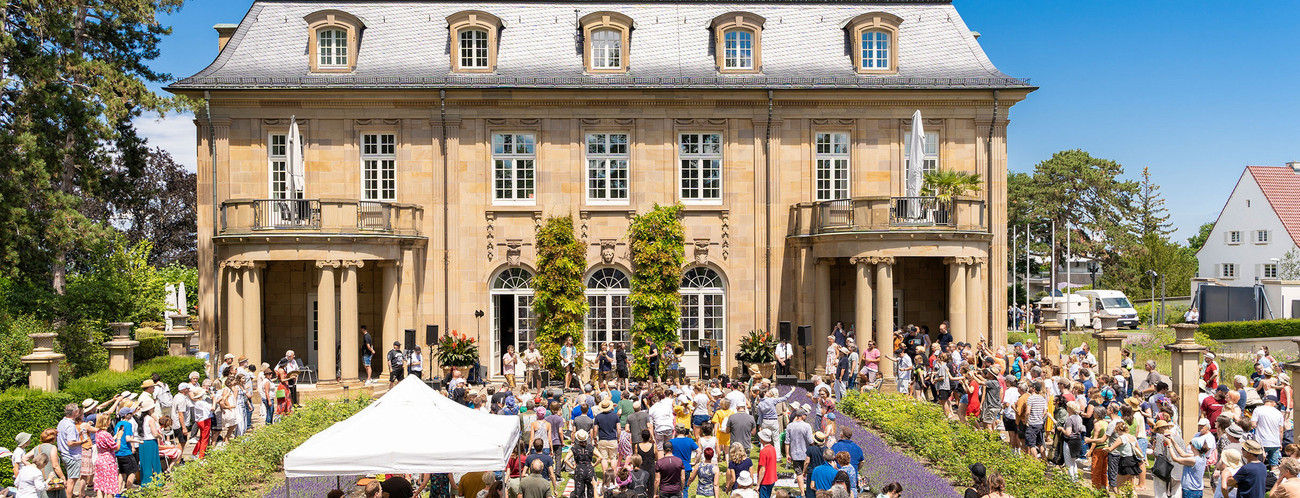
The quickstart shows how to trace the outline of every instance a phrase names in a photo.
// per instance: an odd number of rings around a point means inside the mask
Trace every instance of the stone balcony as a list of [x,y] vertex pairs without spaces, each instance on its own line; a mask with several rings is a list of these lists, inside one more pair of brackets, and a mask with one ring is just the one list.
[[423,207],[416,205],[377,201],[361,201],[353,199],[235,199],[224,201],[220,208],[220,237],[283,237],[326,236],[422,238]]
[[968,197],[959,197],[945,201],[935,197],[864,196],[847,199],[799,203],[790,207],[788,237],[799,237],[852,233],[951,233],[955,234],[988,233],[988,216],[984,200]]

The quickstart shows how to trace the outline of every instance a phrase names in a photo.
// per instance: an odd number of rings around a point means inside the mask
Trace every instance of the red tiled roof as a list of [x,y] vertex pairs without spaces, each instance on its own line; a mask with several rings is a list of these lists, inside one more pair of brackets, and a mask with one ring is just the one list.
[[1300,243],[1300,174],[1289,167],[1248,166],[1247,169],[1252,175],[1268,201],[1291,237],[1293,243]]

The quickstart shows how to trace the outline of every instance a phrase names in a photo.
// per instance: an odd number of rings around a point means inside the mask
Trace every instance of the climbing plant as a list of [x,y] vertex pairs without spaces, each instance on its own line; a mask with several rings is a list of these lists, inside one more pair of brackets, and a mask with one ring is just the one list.
[[629,301],[632,307],[633,320],[631,333],[634,363],[631,371],[634,377],[644,377],[648,372],[647,354],[651,341],[661,347],[668,342],[677,340],[681,314],[679,289],[685,258],[685,237],[683,225],[679,217],[681,205],[663,206],[656,204],[651,211],[634,217],[629,228],[628,236],[630,243],[632,260],[635,267],[631,281]]
[[533,280],[534,295],[533,308],[538,348],[543,355],[545,367],[558,374],[562,371],[559,352],[566,338],[572,338],[578,353],[576,365],[581,367],[584,349],[583,326],[588,309],[584,294],[583,275],[585,267],[585,249],[575,237],[572,215],[548,217],[536,234],[537,273]]

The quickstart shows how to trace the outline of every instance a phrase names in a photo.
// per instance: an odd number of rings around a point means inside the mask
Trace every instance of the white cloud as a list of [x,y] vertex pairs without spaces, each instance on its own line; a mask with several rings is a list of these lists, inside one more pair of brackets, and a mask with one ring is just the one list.
[[184,166],[187,171],[195,173],[197,166],[197,152],[196,129],[193,123],[194,116],[187,112],[169,114],[164,118],[160,119],[156,113],[148,113],[136,119],[134,123],[140,136],[146,138],[149,148],[159,147],[171,154],[174,160]]

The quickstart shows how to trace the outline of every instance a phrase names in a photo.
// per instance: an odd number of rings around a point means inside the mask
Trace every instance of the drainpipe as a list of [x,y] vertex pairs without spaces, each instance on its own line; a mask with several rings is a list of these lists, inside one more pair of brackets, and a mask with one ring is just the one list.
[[[207,124],[211,167],[211,184],[212,216],[213,238],[219,234],[217,196],[217,163],[215,141],[215,130],[212,124],[210,106],[211,97],[210,91],[204,90],[204,113]],[[213,248],[213,289],[220,289],[222,280],[220,266],[215,260],[216,255],[214,243]],[[215,331],[214,338],[219,339],[219,323],[216,319],[218,315],[215,308],[220,305],[219,292],[214,292],[215,296],[214,301],[214,318],[213,322]],[[221,358],[221,343],[217,339],[214,343],[215,350],[213,358]]]
[[771,170],[770,142],[771,138],[771,128],[773,116],[773,92],[770,88],[767,92],[768,107],[764,141],[763,146],[764,150],[765,170],[764,200],[765,204],[764,220],[765,246],[765,312],[764,323],[766,327],[771,325],[771,287],[772,283],[771,244],[771,182],[770,178]]
[[440,149],[442,160],[442,193],[443,229],[443,268],[444,286],[443,299],[444,303],[443,334],[450,334],[449,315],[449,290],[450,286],[449,275],[449,212],[448,189],[448,176],[449,165],[447,144],[448,134],[446,127],[446,91],[443,89],[439,91],[441,132]]
[[[999,90],[993,90],[992,94],[994,103],[988,138],[986,144],[986,185],[991,185],[993,165],[993,148],[992,143],[999,107]],[[992,233],[992,225],[991,220],[993,207],[992,202],[992,189],[986,187],[986,200],[985,211],[987,215],[986,220],[989,232]],[[988,286],[986,290],[990,295],[997,291],[993,286],[993,278],[987,278]],[[994,320],[989,323],[989,332],[990,337],[998,322]],[[1013,276],[1011,283],[1014,288],[1014,262],[1015,258],[1013,253],[1012,262]],[[1028,288],[1028,280],[1026,279],[1026,291]],[[1025,249],[1028,253],[1028,242]],[[1025,299],[1028,303],[1028,292]]]

